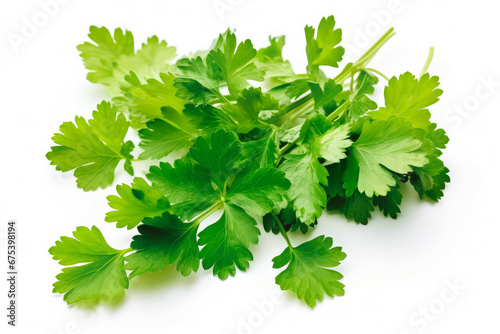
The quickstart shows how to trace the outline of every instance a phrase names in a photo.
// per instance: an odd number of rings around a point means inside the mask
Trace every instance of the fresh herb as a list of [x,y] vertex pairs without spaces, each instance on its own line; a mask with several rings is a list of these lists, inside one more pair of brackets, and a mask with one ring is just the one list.
[[[235,34],[228,30],[216,39],[209,50],[200,51],[189,57],[176,58],[176,49],[154,35],[136,51],[132,33],[117,28],[113,35],[105,28],[90,27],[91,41],[77,46],[88,72],[88,80],[108,87],[110,102],[99,103],[90,120],[77,116],[74,122],[65,122],[53,139],[55,144],[46,157],[62,172],[74,170],[78,188],[88,191],[111,186],[118,165],[123,161],[123,169],[133,176],[133,161],[151,160],[152,167],[145,177],[135,177],[130,185],[116,185],[117,194],[107,197],[112,210],[104,218],[119,228],[138,229],[128,249],[116,250],[108,245],[98,228],[77,227],[73,237],[63,237],[48,251],[65,267],[54,285],[54,292],[63,294],[67,303],[108,299],[122,295],[133,277],[174,265],[181,274],[187,276],[202,267],[223,280],[247,269],[253,259],[252,249],[259,241],[261,220],[265,231],[282,235],[286,249],[273,259],[273,268],[287,267],[276,276],[276,283],[284,290],[290,290],[312,307],[326,296],[344,295],[341,273],[333,270],[346,256],[330,237],[320,236],[300,245],[292,244],[287,234],[300,230],[304,234],[317,225],[325,209],[340,212],[349,220],[366,225],[376,207],[386,216],[397,218],[402,200],[401,186],[409,180],[420,197],[438,201],[450,179],[440,156],[448,141],[445,132],[430,121],[429,106],[437,102],[442,92],[437,78],[426,73],[430,58],[419,77],[407,73],[389,79],[384,90],[385,103],[381,108],[370,98],[380,78],[388,80],[381,72],[366,67],[377,52],[394,34],[392,28],[356,62],[348,64],[332,79],[322,70],[327,66],[337,68],[343,57],[340,29],[335,28],[335,18],[331,16],[322,19],[317,29],[305,27],[307,62],[306,73],[297,74],[287,60],[283,59],[284,36],[271,37],[269,46],[256,50],[250,40],[238,43]],[[137,129],[140,140],[138,145],[124,139],[130,128]],[[220,212],[220,219],[203,229],[199,226],[207,217]],[[172,163],[163,162],[173,151],[183,156]]]

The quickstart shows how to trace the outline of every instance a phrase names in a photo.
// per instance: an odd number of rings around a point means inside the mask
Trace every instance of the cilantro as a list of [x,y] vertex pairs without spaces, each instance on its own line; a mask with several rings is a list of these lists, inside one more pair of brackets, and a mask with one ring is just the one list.
[[[107,187],[113,183],[116,168],[123,159],[124,170],[133,175],[132,163],[148,163],[151,167],[146,175],[116,186],[116,193],[107,197],[111,209],[104,219],[119,228],[138,229],[128,249],[120,250],[110,247],[97,227],[78,227],[71,237],[62,237],[49,251],[64,268],[57,277],[53,292],[63,294],[66,303],[93,302],[120,297],[134,277],[174,265],[183,277],[197,272],[201,266],[223,280],[249,268],[262,230],[282,235],[288,247],[273,259],[273,268],[284,268],[275,278],[282,290],[290,290],[312,308],[325,297],[344,296],[343,275],[334,270],[346,256],[330,237],[320,236],[294,247],[287,234],[300,232],[306,235],[319,224],[324,210],[335,211],[360,224],[366,225],[377,207],[385,217],[398,218],[403,196],[412,185],[421,199],[440,200],[450,179],[441,155],[449,140],[444,130],[431,122],[429,108],[440,98],[439,79],[426,73],[430,57],[419,78],[408,72],[391,78],[367,66],[377,52],[395,33],[391,28],[359,60],[348,64],[334,77],[326,76],[324,66],[338,68],[345,52],[341,44],[342,33],[331,16],[321,20],[317,28],[305,27],[307,65],[303,72],[297,72],[283,56],[285,36],[269,37],[269,45],[256,49],[249,39],[239,43],[230,29],[219,35],[210,48],[176,59],[175,48],[153,36],[136,51],[131,32],[116,29],[112,35],[106,28],[90,27],[89,41],[78,46],[90,81],[106,86],[111,102],[102,102],[89,120],[80,117],[62,124],[47,158],[62,172],[74,171],[78,187],[86,191]],[[372,98],[380,78],[388,80],[384,92],[384,105],[379,107]],[[137,131],[138,144],[125,140],[130,126]],[[207,225],[206,218],[214,216],[214,222]]]
[[118,114],[115,108],[106,102],[102,102],[93,113],[93,118],[87,122],[83,117],[75,117],[75,123],[69,122],[63,123],[60,128],[61,133],[56,133],[53,138],[54,143],[60,145],[51,147],[51,152],[46,154],[52,165],[56,165],[56,169],[65,172],[75,169],[74,175],[77,179],[78,187],[86,190],[95,190],[99,187],[104,188],[113,182],[115,169],[121,160],[125,160],[125,169],[128,173],[133,174],[131,163],[133,157],[130,153],[135,146],[131,141],[123,142],[130,124],[122,114]]
[[283,253],[273,259],[273,268],[280,268],[288,264],[287,268],[276,277],[276,284],[280,285],[282,290],[290,290],[296,293],[299,299],[303,299],[310,307],[314,307],[317,301],[321,301],[325,293],[331,297],[344,295],[344,285],[338,281],[344,277],[340,273],[326,268],[338,266],[346,256],[342,251],[340,247],[332,247],[333,241],[331,237],[319,236],[312,240],[295,247],[290,246],[283,251]]
[[69,304],[84,300],[112,299],[121,296],[128,287],[129,283],[124,266],[124,255],[128,250],[117,250],[109,246],[98,228],[94,225],[91,229],[79,226],[73,234],[75,238],[61,237],[61,241],[57,241],[55,246],[50,248],[49,252],[53,255],[53,259],[64,265],[86,264],[79,266],[66,267],[57,277],[58,281],[54,285],[53,291],[57,293],[65,293],[64,300]]

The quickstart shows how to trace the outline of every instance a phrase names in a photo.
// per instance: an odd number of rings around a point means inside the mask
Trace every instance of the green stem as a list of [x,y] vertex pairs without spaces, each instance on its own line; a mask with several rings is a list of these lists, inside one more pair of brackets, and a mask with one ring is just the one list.
[[278,118],[276,122],[276,126],[281,126],[289,116],[294,114],[297,112],[296,109],[299,109],[308,102],[313,99],[311,92],[300,99],[292,103],[283,109],[283,115]]
[[363,68],[372,60],[375,55],[379,50],[389,39],[395,35],[394,28],[390,28],[369,50],[365,52],[365,54],[353,64],[354,67]]
[[198,225],[205,219],[218,210],[222,207],[223,201],[221,200],[215,203],[200,214],[199,214],[193,222],[194,222],[194,225]]
[[124,254],[134,251],[134,249],[132,248],[128,248],[124,250],[122,250],[122,254]]
[[217,90],[212,90],[221,101],[227,104],[230,104],[230,101],[223,95]]
[[369,68],[365,67],[364,70],[370,72],[374,73],[380,76],[386,80],[387,81],[391,80],[385,75],[381,72],[375,69],[371,68]]
[[[390,28],[377,42],[354,63],[347,64],[344,68],[333,80],[335,83],[343,85],[345,81],[353,76],[362,69],[364,69],[373,58],[379,50],[394,34],[394,28]],[[284,123],[286,119],[289,119],[291,114],[292,119],[296,119],[305,111],[312,107],[307,104],[312,98],[312,94],[310,93],[288,106],[283,110],[283,115],[277,120],[276,125],[280,126]]]
[[350,105],[351,107],[351,103],[349,100],[345,100],[344,103],[339,106],[336,110],[326,117],[327,120],[332,121],[342,114],[344,112],[349,109]]
[[426,72],[432,60],[434,53],[434,48],[432,47],[430,47],[427,59],[421,72],[419,76],[419,78],[423,76]]
[[291,251],[292,249],[293,251],[293,247],[290,241],[284,228],[284,227],[279,219],[275,213],[273,211],[272,215],[275,220],[278,224],[280,229],[280,231],[285,240],[287,244]]

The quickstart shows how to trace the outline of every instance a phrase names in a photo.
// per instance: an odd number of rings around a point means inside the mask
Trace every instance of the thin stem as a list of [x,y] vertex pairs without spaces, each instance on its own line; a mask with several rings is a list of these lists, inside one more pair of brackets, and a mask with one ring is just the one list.
[[419,76],[419,78],[423,76],[426,72],[432,60],[434,53],[434,48],[432,47],[430,47],[427,59],[425,64]]
[[280,116],[276,123],[279,127],[283,124],[285,120],[289,118],[290,113],[296,113],[296,109],[299,109],[308,102],[313,99],[311,92],[300,99],[292,103],[283,109],[283,115]]
[[122,250],[122,254],[124,254],[128,253],[132,251],[134,251],[134,249],[132,248],[128,248],[124,250]]
[[365,67],[373,58],[378,51],[391,37],[395,35],[394,30],[394,28],[390,28],[369,50],[359,59],[355,62],[354,66],[363,67]]
[[215,212],[221,208],[223,202],[222,201],[218,201],[211,206],[196,217],[197,218],[193,221],[194,223],[194,225],[199,225],[202,221]]
[[230,104],[230,101],[223,95],[217,90],[212,90],[220,100],[221,99],[224,103],[229,104]]
[[293,247],[289,239],[283,226],[281,222],[275,213],[273,211],[272,215],[275,220],[278,224],[280,229],[280,231],[285,240],[287,244],[291,251],[292,249],[293,251]]
[[385,75],[381,72],[375,69],[371,68],[369,68],[365,67],[364,70],[370,72],[374,73],[380,76],[386,80],[387,81],[391,80]]
[[[333,80],[335,83],[343,85],[347,79],[353,76],[367,65],[379,50],[394,34],[394,28],[391,28],[366,52],[354,63],[347,64],[344,68]],[[306,103],[312,99],[312,94],[310,93],[286,107],[283,111],[283,115],[277,120],[276,125],[281,126],[286,119],[290,118],[289,112],[295,120],[303,112],[310,108]]]
[[342,114],[344,112],[351,106],[351,102],[348,100],[347,99],[344,103],[339,106],[336,110],[326,117],[327,120],[332,121]]

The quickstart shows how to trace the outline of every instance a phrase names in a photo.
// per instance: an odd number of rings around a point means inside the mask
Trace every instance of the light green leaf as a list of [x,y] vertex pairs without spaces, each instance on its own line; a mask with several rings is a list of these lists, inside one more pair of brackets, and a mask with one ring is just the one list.
[[313,151],[315,152],[318,157],[322,157],[330,163],[336,163],[345,158],[346,156],[345,149],[352,145],[352,142],[349,138],[349,133],[350,129],[349,125],[343,125],[336,128],[332,128],[322,135],[316,139],[312,146]]
[[[184,131],[164,120],[159,118],[146,123],[147,129],[142,129],[138,132],[141,139],[139,146],[144,150],[139,157],[141,159],[160,159],[167,156],[173,152],[185,148],[191,147],[194,141],[195,135]],[[170,112],[170,108],[168,107],[163,108],[165,116]]]
[[115,298],[123,295],[129,284],[124,267],[124,254],[128,251],[116,250],[107,244],[99,229],[93,225],[92,230],[85,227],[78,227],[73,234],[75,238],[61,237],[61,241],[57,241],[55,245],[48,250],[61,265],[70,265],[86,263],[80,266],[64,267],[61,273],[55,277],[59,280],[54,284],[53,292],[64,294],[64,299],[69,305],[83,300],[96,301]]
[[412,124],[414,128],[426,128],[430,123],[430,113],[426,108],[439,100],[439,96],[444,92],[437,88],[439,84],[439,78],[436,76],[430,77],[428,73],[424,74],[420,79],[415,78],[411,73],[407,72],[399,76],[399,79],[395,77],[391,78],[388,85],[384,90],[385,102],[385,106],[370,113],[371,119],[383,120],[387,120],[392,116],[397,116],[402,117]]
[[[122,114],[118,114],[115,108],[107,102],[103,101],[93,113],[93,118],[87,123],[83,117],[75,117],[75,123],[69,122],[63,123],[60,128],[61,133],[56,133],[52,138],[55,144],[60,145],[51,147],[51,151],[45,156],[51,161],[51,165],[56,165],[56,169],[65,172],[75,169],[74,175],[77,179],[77,185],[86,191],[95,190],[100,187],[104,188],[113,182],[115,169],[119,162],[124,159],[130,161],[133,157],[130,153],[134,147],[133,143],[129,141],[125,143],[123,141],[129,127],[129,123]],[[133,172],[130,165],[127,172]]]
[[158,216],[170,209],[170,205],[167,199],[157,190],[151,187],[144,179],[137,177],[130,186],[123,184],[116,187],[119,197],[115,195],[108,196],[109,206],[115,210],[107,213],[105,219],[108,222],[116,222],[117,228],[127,227],[127,229],[131,229],[138,225],[144,218]]
[[332,237],[319,236],[312,240],[293,248],[286,248],[283,253],[273,259],[273,268],[280,268],[288,264],[287,268],[276,277],[276,283],[280,286],[282,290],[290,290],[296,293],[298,298],[303,300],[312,308],[315,306],[317,301],[321,301],[325,294],[332,297],[344,295],[344,285],[338,281],[344,277],[336,271],[327,268],[338,266],[346,256],[340,247],[332,247],[333,243]]
[[[421,167],[428,163],[425,153],[418,150],[422,144],[413,133],[411,123],[407,122],[401,118],[394,117],[386,121],[381,120],[364,123],[360,136],[348,150],[353,159],[349,159],[344,180],[349,176],[357,179],[357,189],[369,197],[374,195],[385,196],[396,183],[390,171],[402,174],[412,171],[412,166]],[[354,181],[352,180],[344,185],[349,197],[354,191]],[[353,172],[359,168],[359,173]]]

